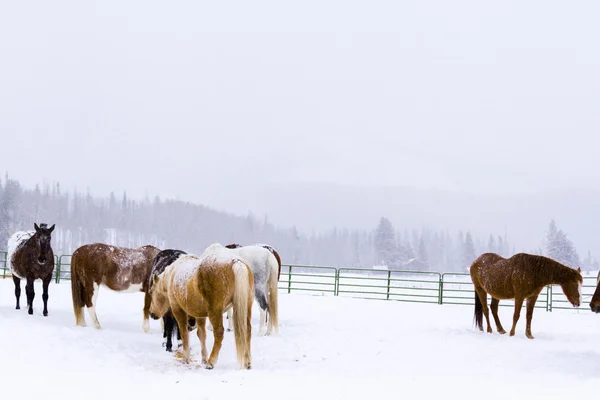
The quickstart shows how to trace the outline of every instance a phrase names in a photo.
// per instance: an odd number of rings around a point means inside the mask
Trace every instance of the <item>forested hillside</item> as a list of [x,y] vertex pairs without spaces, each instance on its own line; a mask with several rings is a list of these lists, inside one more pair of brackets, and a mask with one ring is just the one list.
[[[503,236],[494,233],[485,238],[475,238],[468,232],[450,232],[427,229],[407,231],[395,226],[386,218],[374,222],[374,231],[352,231],[336,228],[324,233],[299,232],[293,227],[285,228],[273,226],[266,217],[236,216],[187,202],[156,197],[139,200],[129,199],[126,193],[110,194],[105,197],[93,196],[89,191],[85,193],[63,191],[59,183],[45,183],[32,189],[23,187],[18,181],[5,176],[0,182],[0,248],[4,248],[11,233],[17,230],[32,230],[34,222],[56,224],[53,236],[53,247],[56,254],[69,254],[82,244],[100,242],[130,247],[152,244],[162,248],[177,248],[196,253],[202,252],[205,247],[214,242],[229,243],[267,243],[273,245],[282,255],[284,263],[362,267],[370,267],[383,264],[390,267],[444,271],[464,271],[477,255],[486,251],[493,251],[507,256],[516,250]],[[561,246],[565,235],[554,226],[554,247]],[[585,261],[593,269],[595,260],[589,254]],[[578,257],[573,246],[570,257]]]

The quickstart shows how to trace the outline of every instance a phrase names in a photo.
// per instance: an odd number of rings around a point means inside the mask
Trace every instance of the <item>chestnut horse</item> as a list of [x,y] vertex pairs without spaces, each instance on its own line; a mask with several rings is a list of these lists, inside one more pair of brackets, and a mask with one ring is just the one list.
[[82,307],[87,306],[89,315],[95,328],[100,329],[100,325],[95,310],[99,286],[103,285],[114,291],[135,292],[145,292],[145,298],[143,313],[143,328],[145,332],[149,333],[149,316],[150,296],[145,291],[148,284],[154,258],[160,251],[158,248],[149,245],[134,249],[120,247],[98,243],[81,246],[74,251],[71,260],[71,282],[73,306],[77,326],[86,326],[85,318]]
[[597,287],[592,297],[590,304],[591,311],[596,313],[600,313],[600,271],[597,277]]
[[470,268],[470,273],[475,289],[475,323],[479,329],[483,331],[483,314],[487,322],[487,332],[492,334],[487,303],[487,294],[491,294],[491,308],[497,329],[500,334],[506,333],[501,324],[498,315],[498,309],[499,301],[505,299],[515,299],[515,305],[512,328],[509,336],[514,336],[516,327],[524,300],[526,300],[526,336],[530,339],[534,339],[531,333],[531,322],[535,304],[540,293],[545,286],[553,284],[560,285],[569,302],[575,307],[579,307],[581,300],[581,294],[583,279],[579,268],[575,270],[547,257],[522,253],[516,254],[506,259],[494,253],[484,253],[475,260]]
[[[188,322],[189,317],[196,318],[198,330],[197,334],[201,344],[202,362],[211,370],[216,364],[224,336],[224,331],[222,314],[233,306],[233,324],[238,362],[244,368],[251,369],[251,317],[254,289],[254,278],[249,266],[237,258],[213,252],[201,258],[193,255],[183,255],[166,268],[162,274],[153,276],[153,283],[150,290],[151,300],[150,312],[152,318],[157,319],[165,315],[170,309],[177,322],[183,343],[183,351],[175,353],[186,363],[190,362]],[[206,320],[207,316],[213,326],[214,344],[210,355],[207,359],[206,338]]]
[[35,296],[34,287],[34,281],[41,278],[42,284],[43,316],[48,316],[48,310],[47,305],[49,297],[48,292],[49,285],[51,281],[55,265],[55,261],[53,251],[51,247],[51,234],[56,226],[53,224],[49,229],[46,224],[34,225],[35,231],[22,231],[14,233],[9,239],[7,257],[8,267],[11,271],[12,276],[15,287],[16,309],[20,309],[20,302],[21,288],[20,283],[21,279],[26,279],[26,291],[28,310],[29,315],[33,315],[33,301]]

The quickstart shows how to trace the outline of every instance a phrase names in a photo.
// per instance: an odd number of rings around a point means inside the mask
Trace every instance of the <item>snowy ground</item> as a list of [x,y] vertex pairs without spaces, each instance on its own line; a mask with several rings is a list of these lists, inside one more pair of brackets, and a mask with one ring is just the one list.
[[[524,338],[524,312],[515,337],[483,334],[472,327],[472,307],[462,306],[417,304],[294,294],[280,296],[280,335],[271,337],[252,336],[253,370],[239,370],[236,363],[232,333],[227,333],[218,363],[213,371],[205,370],[197,363],[190,366],[183,365],[161,347],[160,322],[151,320],[152,334],[144,334],[141,325],[142,294],[117,294],[102,287],[98,300],[98,316],[103,329],[75,328],[71,305],[69,282],[50,286],[49,318],[41,317],[41,285],[37,283],[33,317],[26,314],[26,309],[14,310],[13,281],[0,279],[0,336],[4,339],[0,351],[0,379],[3,383],[0,393],[18,389],[18,398],[77,399],[81,398],[222,399],[302,399],[310,398],[347,399],[447,398],[452,399],[534,399],[595,398],[600,387],[600,318],[582,306],[580,313],[536,311],[533,322],[534,341]],[[499,310],[505,327],[510,327],[512,309]],[[191,343],[197,361],[199,345],[194,334]],[[254,333],[256,332],[258,312],[254,312]],[[212,338],[209,334],[208,346],[212,346]],[[26,302],[23,288],[22,305]]]

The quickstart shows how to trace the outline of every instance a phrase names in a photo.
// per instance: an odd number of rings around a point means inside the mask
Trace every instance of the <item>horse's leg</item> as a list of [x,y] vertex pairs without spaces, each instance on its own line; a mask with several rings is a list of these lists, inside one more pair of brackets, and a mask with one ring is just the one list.
[[207,369],[212,369],[217,362],[219,353],[221,348],[224,335],[224,329],[222,315],[222,309],[221,312],[217,312],[211,311],[209,314],[209,319],[213,327],[214,342],[212,350],[206,366]]
[[206,335],[206,331],[205,327],[206,323],[206,318],[197,318],[196,321],[197,329],[197,333],[201,346],[202,363],[206,365],[208,361],[207,358]]
[[499,299],[497,299],[492,297],[490,306],[495,323],[497,327],[497,331],[501,334],[505,334],[506,332],[502,326],[498,315]]
[[188,315],[180,307],[172,308],[172,312],[177,322],[178,330],[182,340],[183,348],[181,352],[179,350],[176,352],[176,356],[182,359],[183,363],[189,363],[191,360],[190,356],[189,343],[189,333],[187,329],[188,319]]
[[91,301],[90,302],[91,306],[87,307],[88,313],[92,322],[92,323],[96,329],[101,329],[96,313],[96,308],[97,300],[99,289],[99,285],[95,283],[93,283],[93,293],[91,297]]
[[146,333],[150,333],[149,320],[149,312],[151,301],[151,297],[149,293],[145,293],[144,296],[143,320],[143,331]]
[[163,316],[163,327],[164,325],[163,337],[166,338],[166,351],[168,352],[172,352],[172,336],[175,322],[173,317],[167,313],[167,315]]
[[230,308],[227,313],[228,324],[227,331],[229,332],[233,331],[232,318],[233,308]]
[[510,332],[510,336],[514,336],[515,334],[516,326],[520,316],[521,309],[523,304],[524,298],[520,297],[516,297],[515,300],[515,308],[513,318],[513,323],[512,328]]
[[534,338],[531,332],[531,323],[535,304],[539,295],[539,292],[531,296],[526,299],[526,337],[530,339],[534,339]]
[[33,301],[35,296],[34,289],[34,280],[32,279],[27,279],[26,287],[26,291],[28,308],[28,314],[31,315],[33,314]]
[[486,319],[487,325],[487,333],[491,333],[493,332],[491,326],[489,318],[489,309],[487,303],[487,292],[481,287],[475,289],[478,295],[481,302],[482,306],[483,313]]
[[260,320],[259,331],[259,336],[264,336],[268,334],[267,329],[267,311],[259,306],[260,311],[260,315],[259,320]]
[[49,297],[48,292],[49,285],[52,279],[52,275],[50,275],[47,279],[43,281],[43,292],[42,297],[44,306],[43,313],[44,316],[48,316],[48,310],[47,305]]
[[16,308],[17,310],[20,309],[20,297],[21,293],[20,280],[16,275],[13,275],[13,280],[15,287],[15,292],[16,302]]

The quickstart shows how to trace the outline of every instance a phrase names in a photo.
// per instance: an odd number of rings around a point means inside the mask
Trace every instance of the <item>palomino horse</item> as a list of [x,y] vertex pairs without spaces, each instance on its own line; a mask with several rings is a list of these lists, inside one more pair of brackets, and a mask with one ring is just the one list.
[[[135,249],[125,248],[99,243],[80,246],[73,254],[71,260],[71,280],[73,307],[77,326],[86,326],[85,318],[82,307],[87,306],[89,315],[95,328],[100,329],[100,325],[95,310],[99,286],[103,285],[114,291],[135,292],[145,292],[148,284],[154,257],[161,251],[153,246],[148,245]],[[149,313],[150,297],[146,292],[143,313],[143,328],[145,332],[149,333]]]
[[[161,251],[155,256],[148,285],[146,287],[146,293],[149,297],[149,291],[153,283],[152,276],[160,274],[170,265],[181,256],[187,254],[183,251],[179,250],[167,249]],[[172,352],[172,337],[175,329],[177,331],[178,347],[181,347],[181,336],[175,319],[170,310],[162,317],[163,329],[163,337],[167,341],[162,343],[168,352]],[[193,330],[196,322],[194,318],[190,318],[188,324],[188,330]]]
[[[271,247],[266,245],[258,245],[242,246],[238,244],[231,244],[218,249],[220,251],[231,252],[232,257],[239,257],[245,261],[250,267],[253,273],[254,277],[255,298],[260,306],[260,318],[259,335],[262,336],[271,334],[274,329],[277,334],[279,328],[278,325],[278,298],[277,287],[281,265],[279,256],[275,250]],[[227,317],[229,321],[228,331],[231,331],[232,311],[231,308],[227,313]],[[216,249],[218,244],[214,244],[211,249]],[[212,326],[208,323],[208,329],[212,331]],[[267,316],[271,317],[267,321]]]
[[492,334],[487,303],[487,294],[492,295],[491,308],[497,329],[500,334],[506,333],[501,324],[498,315],[499,301],[503,299],[515,299],[515,305],[512,328],[509,336],[514,336],[516,327],[524,300],[526,300],[527,309],[526,318],[526,336],[530,339],[534,338],[531,333],[531,322],[535,304],[542,289],[546,286],[552,284],[560,285],[569,302],[575,307],[579,307],[581,300],[581,293],[583,278],[579,269],[575,270],[547,257],[522,253],[516,254],[506,259],[494,253],[484,253],[474,261],[470,268],[470,273],[475,289],[475,321],[478,328],[483,331],[483,314],[487,322],[487,332]]
[[20,298],[21,290],[20,283],[21,279],[26,279],[26,290],[28,309],[28,314],[33,315],[33,301],[35,296],[34,287],[34,281],[37,279],[42,279],[43,291],[42,297],[44,306],[43,311],[43,316],[48,316],[47,302],[49,297],[48,292],[49,285],[52,279],[54,268],[54,255],[51,246],[51,234],[55,227],[55,224],[48,228],[46,224],[34,225],[35,231],[23,231],[17,232],[11,236],[8,242],[8,255],[7,253],[8,266],[11,271],[15,287],[16,309],[20,309]]
[[[163,316],[170,308],[178,324],[183,344],[183,351],[176,354],[186,363],[190,363],[188,320],[190,316],[196,318],[198,330],[197,334],[201,344],[202,362],[211,370],[216,364],[224,336],[222,314],[233,306],[233,323],[238,361],[243,368],[251,369],[251,316],[254,286],[254,278],[249,266],[237,258],[214,252],[201,258],[193,255],[182,255],[160,275],[153,275],[153,284],[150,290],[151,298],[150,310],[152,318],[157,319]],[[213,325],[214,342],[210,357],[207,358],[205,323],[207,316]]]
[[592,297],[590,304],[591,311],[596,313],[600,313],[600,270],[597,277],[597,287]]

